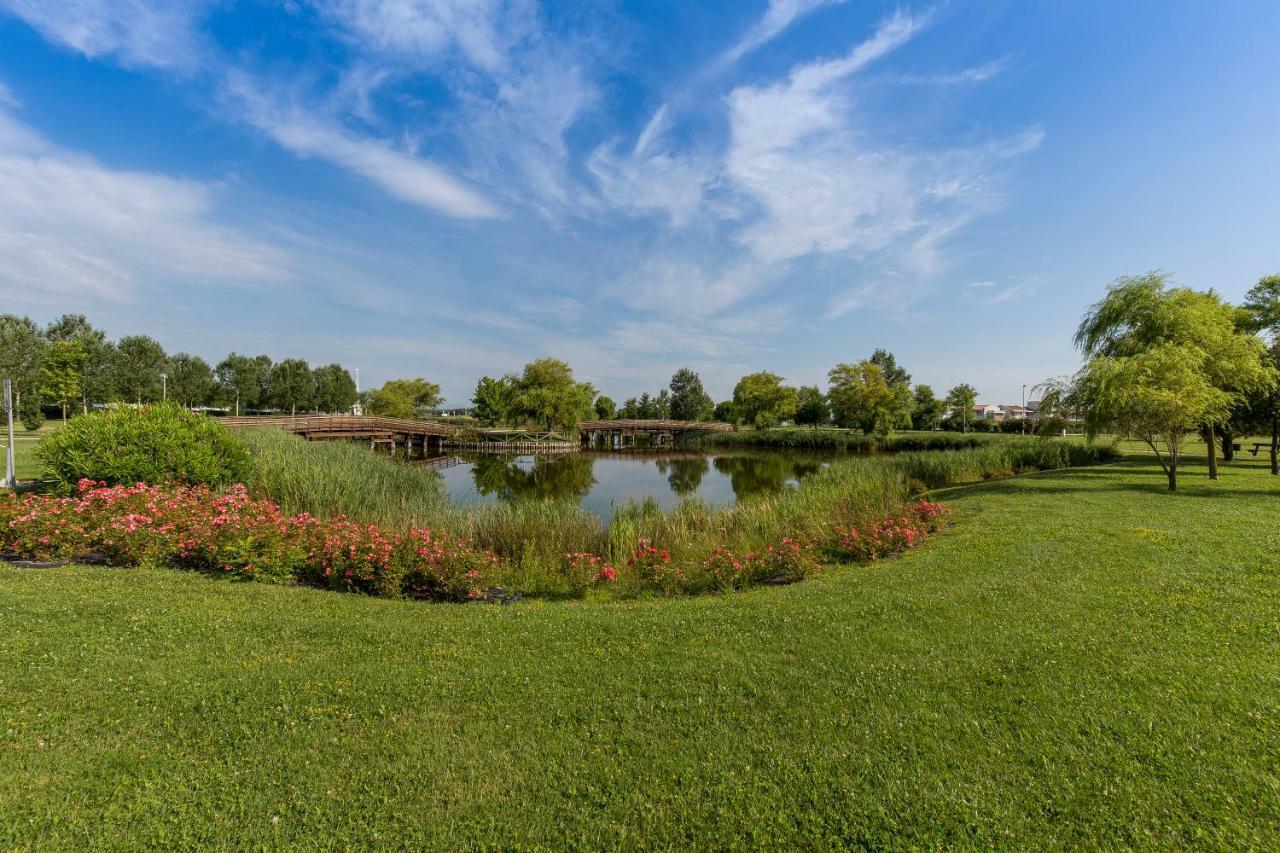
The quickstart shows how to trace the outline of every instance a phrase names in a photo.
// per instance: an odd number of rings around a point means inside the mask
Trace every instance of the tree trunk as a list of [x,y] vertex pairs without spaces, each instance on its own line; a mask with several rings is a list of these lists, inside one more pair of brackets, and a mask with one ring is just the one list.
[[67,405],[64,401],[61,405],[61,418],[64,426],[67,420]]
[[1280,475],[1280,416],[1272,418],[1272,432],[1270,454],[1272,475]]
[[1208,459],[1209,479],[1218,481],[1219,477],[1216,449],[1216,433],[1214,425],[1210,424],[1206,426],[1207,431],[1205,437]]
[[1176,492],[1177,480],[1176,482],[1177,472],[1177,462],[1171,459],[1166,469],[1168,480],[1168,491],[1171,493]]
[[1234,460],[1234,434],[1230,428],[1224,428],[1221,439],[1222,453],[1223,462],[1230,462]]

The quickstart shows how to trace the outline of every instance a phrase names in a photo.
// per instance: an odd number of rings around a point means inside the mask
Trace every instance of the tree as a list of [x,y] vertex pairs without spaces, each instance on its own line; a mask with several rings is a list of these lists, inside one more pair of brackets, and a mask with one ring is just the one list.
[[66,314],[46,326],[45,335],[49,342],[60,341],[74,342],[85,356],[80,376],[80,399],[82,411],[87,413],[90,399],[101,401],[120,398],[112,368],[115,356],[115,347],[107,340],[104,332],[93,327],[84,315]]
[[816,386],[802,386],[797,391],[797,402],[795,418],[795,422],[799,424],[816,426],[829,418],[829,406],[826,398]]
[[274,407],[296,414],[299,409],[307,410],[314,405],[316,390],[314,377],[307,362],[300,359],[286,359],[272,366],[269,377],[269,400]]
[[1208,456],[1210,479],[1218,479],[1216,433],[1218,425],[1229,419],[1235,406],[1242,405],[1247,395],[1274,384],[1274,371],[1266,363],[1262,342],[1247,328],[1249,313],[1226,304],[1212,291],[1203,292],[1172,285],[1169,276],[1158,271],[1139,276],[1122,277],[1111,284],[1105,297],[1091,308],[1082,321],[1074,341],[1087,357],[1129,358],[1169,344],[1200,352],[1199,364],[1207,383],[1228,394],[1233,404],[1224,411],[1210,407],[1205,410],[1216,417],[1201,424]]
[[575,431],[579,423],[593,414],[592,403],[596,395],[594,387],[589,383],[575,381],[571,367],[559,359],[543,358],[526,364],[517,384],[519,409],[526,418],[544,428]]
[[117,343],[111,355],[110,373],[112,386],[118,398],[138,404],[157,401],[162,397],[161,373],[165,370],[167,359],[163,348],[156,340],[144,335],[122,337]]
[[81,396],[81,378],[83,374],[86,356],[80,343],[72,340],[58,340],[51,344],[42,364],[42,391],[45,397],[59,405],[64,423],[67,418],[67,407]]
[[654,399],[653,406],[654,412],[654,416],[659,419],[669,419],[671,412],[671,396],[667,389],[661,389]]
[[741,378],[734,389],[733,400],[739,418],[760,428],[769,428],[794,417],[797,403],[796,389],[782,385],[783,378],[770,372],[758,372]]
[[610,420],[614,418],[616,414],[616,404],[609,396],[601,395],[595,400],[594,407],[597,418],[601,420]]
[[499,379],[486,376],[479,378],[472,400],[475,407],[475,417],[485,424],[494,425],[506,425],[513,421],[517,413],[517,401],[516,378],[512,376],[505,376]]
[[912,424],[913,400],[911,389],[911,375],[904,369],[899,367],[894,356],[884,349],[876,349],[868,361],[880,368],[885,382],[892,392],[893,400],[889,413],[892,428],[910,428]]
[[265,406],[269,401],[267,393],[272,363],[270,357],[263,355],[251,357],[232,352],[218,364],[213,371],[223,399],[234,408],[234,414],[239,416],[242,408],[250,409]]
[[944,407],[943,402],[936,397],[931,387],[927,385],[921,384],[916,386],[913,393],[912,410],[912,426],[918,430],[932,430],[939,424]]
[[[1086,431],[1090,438],[1105,430],[1141,440],[1154,451],[1167,477],[1169,492],[1176,491],[1182,437],[1203,423],[1215,423],[1226,417],[1235,402],[1232,394],[1215,386],[1211,379],[1211,356],[1197,347],[1164,342],[1125,356],[1094,355],[1066,389],[1053,390],[1045,397],[1051,408],[1068,408],[1085,414]],[[1157,442],[1165,446],[1163,455]]]
[[[1264,277],[1248,292],[1243,306],[1246,331],[1266,331],[1270,333],[1272,341],[1269,351],[1269,359],[1273,368],[1280,370],[1280,273]],[[1247,417],[1251,425],[1264,425],[1271,432],[1271,471],[1273,475],[1280,475],[1280,392],[1273,388],[1254,393],[1249,401]]]
[[168,359],[167,367],[168,383],[168,392],[171,398],[188,408],[210,403],[217,388],[212,369],[202,358],[185,353],[178,353]]
[[641,395],[637,404],[637,417],[641,419],[653,419],[656,415],[656,407],[652,399],[648,393],[644,391]]
[[639,404],[636,398],[632,397],[625,400],[622,408],[619,412],[619,418],[633,420],[639,418]]
[[723,401],[715,405],[712,416],[715,421],[726,423],[739,423],[739,413],[736,405],[731,401]]
[[319,411],[338,413],[349,411],[357,400],[356,384],[349,371],[338,363],[316,367],[313,371],[316,389],[316,406]]
[[0,379],[9,378],[13,384],[13,400],[15,411],[24,417],[32,403],[38,403],[39,391],[43,377],[41,369],[48,343],[38,325],[28,318],[4,313],[0,318]]
[[951,389],[944,400],[945,405],[951,411],[951,417],[960,416],[962,425],[962,431],[967,433],[969,422],[976,404],[977,392],[971,385],[964,383]]
[[1248,292],[1243,307],[1252,331],[1270,330],[1273,335],[1280,334],[1280,273],[1264,277]]
[[684,421],[702,421],[710,418],[714,407],[713,402],[705,390],[698,374],[688,368],[681,368],[674,373],[670,381],[671,401],[670,417],[675,420]]
[[897,394],[889,385],[880,366],[867,359],[856,364],[839,364],[828,373],[829,389],[828,393],[832,414],[837,424],[845,428],[858,427],[866,434],[884,435],[891,433],[898,421]]
[[388,380],[380,388],[370,392],[367,405],[371,414],[400,418],[423,418],[442,401],[440,386],[421,378]]

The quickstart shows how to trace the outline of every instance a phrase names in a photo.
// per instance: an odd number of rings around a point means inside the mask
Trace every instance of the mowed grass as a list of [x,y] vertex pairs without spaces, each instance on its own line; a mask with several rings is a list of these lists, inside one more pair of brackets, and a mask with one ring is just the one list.
[[1205,480],[1203,462],[1188,464],[1178,495],[1168,495],[1154,461],[1136,456],[1107,467],[1047,473],[953,489],[941,495],[955,510],[954,526],[905,558],[830,571],[796,586],[688,599],[489,606],[426,605],[217,580],[168,570],[0,568],[0,749],[0,847],[578,847],[1071,846],[1277,848],[1280,836],[1280,481],[1250,456],[1226,466],[1220,483]]
[[[20,424],[15,424],[15,440],[14,444],[16,475],[19,479],[34,479],[40,477],[41,465],[34,455],[34,448],[40,438],[61,426],[60,422],[47,422],[38,430],[33,432],[25,430]],[[0,416],[0,475],[3,475],[3,457],[8,445],[7,425]]]

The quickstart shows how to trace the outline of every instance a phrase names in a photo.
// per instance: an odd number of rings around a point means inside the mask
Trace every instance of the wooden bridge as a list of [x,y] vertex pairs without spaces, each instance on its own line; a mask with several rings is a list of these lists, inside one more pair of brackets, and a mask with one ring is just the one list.
[[693,433],[720,432],[732,431],[733,425],[725,423],[680,421],[656,419],[621,419],[602,421],[585,421],[580,424],[581,443],[586,446],[619,449],[634,445],[637,436],[645,436],[651,446],[664,446],[673,444],[676,436]]
[[424,453],[430,449],[439,449],[445,439],[458,431],[456,427],[436,422],[372,416],[336,415],[301,415],[297,416],[256,416],[219,418],[220,422],[232,429],[238,429],[273,426],[310,440],[358,439],[369,440],[371,447],[385,446],[391,448],[401,444],[409,454],[416,450]]
[[[408,452],[440,449],[460,432],[460,428],[445,423],[372,416],[336,415],[300,415],[296,416],[251,416],[218,418],[219,422],[233,429],[273,426],[310,440],[356,439],[369,441],[371,446],[402,446]],[[635,445],[636,436],[645,436],[652,447],[672,444],[676,436],[691,433],[732,431],[732,425],[723,423],[624,419],[604,421],[584,421],[579,426],[580,444],[584,446],[619,449]]]

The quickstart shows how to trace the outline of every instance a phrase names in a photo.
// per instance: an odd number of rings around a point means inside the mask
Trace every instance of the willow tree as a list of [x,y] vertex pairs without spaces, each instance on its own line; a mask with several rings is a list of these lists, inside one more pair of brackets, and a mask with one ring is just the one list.
[[1124,356],[1097,355],[1090,360],[1069,385],[1056,388],[1045,395],[1045,407],[1070,409],[1083,416],[1087,435],[1091,440],[1105,430],[1142,441],[1152,449],[1166,474],[1169,492],[1176,491],[1183,440],[1187,433],[1206,423],[1214,423],[1229,415],[1236,397],[1214,385],[1207,368],[1211,357],[1198,347],[1164,343]]
[[[1089,359],[1132,359],[1170,346],[1188,351],[1188,369],[1194,368],[1203,383],[1225,395],[1227,406],[1203,405],[1204,419],[1197,426],[1203,430],[1208,457],[1210,478],[1217,479],[1216,428],[1230,418],[1232,409],[1243,402],[1247,395],[1274,384],[1274,371],[1267,363],[1262,341],[1242,326],[1240,310],[1222,301],[1214,291],[1203,292],[1172,284],[1169,276],[1158,271],[1139,276],[1122,277],[1111,284],[1105,297],[1089,309],[1076,334],[1075,343]],[[1184,385],[1184,390],[1191,395],[1191,385]]]

